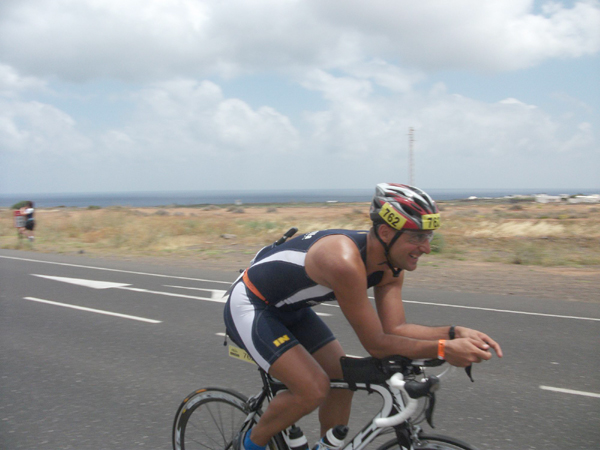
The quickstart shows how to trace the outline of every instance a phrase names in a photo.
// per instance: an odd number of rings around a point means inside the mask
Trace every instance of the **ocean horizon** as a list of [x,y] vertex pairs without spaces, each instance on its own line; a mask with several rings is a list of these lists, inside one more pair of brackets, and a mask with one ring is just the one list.
[[[106,207],[110,206],[137,207],[144,207],[208,205],[213,204],[218,205],[239,203],[244,204],[291,204],[335,202],[346,203],[367,202],[371,200],[374,189],[340,189],[314,190],[280,190],[276,191],[262,190],[234,191],[194,191],[148,192],[79,193],[25,194],[0,194],[0,207],[7,208],[20,201],[29,200],[33,201],[36,207],[87,207],[91,206]],[[538,194],[559,195],[563,194],[572,195],[581,194],[588,195],[598,193],[600,189],[574,189],[431,189],[426,191],[437,201],[463,200],[471,197],[484,198],[499,198],[516,195],[532,196]]]

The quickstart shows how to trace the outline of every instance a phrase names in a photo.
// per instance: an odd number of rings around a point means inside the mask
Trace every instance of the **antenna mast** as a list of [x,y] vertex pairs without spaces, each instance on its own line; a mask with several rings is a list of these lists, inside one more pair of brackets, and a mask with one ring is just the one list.
[[415,142],[414,135],[414,130],[411,126],[409,129],[409,184],[414,187],[414,140]]

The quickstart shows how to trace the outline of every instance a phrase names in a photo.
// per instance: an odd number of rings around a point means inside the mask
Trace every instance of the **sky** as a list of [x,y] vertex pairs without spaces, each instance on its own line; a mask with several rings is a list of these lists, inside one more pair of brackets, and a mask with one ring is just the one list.
[[[600,192],[600,1],[466,0],[343,0],[1,0],[0,9],[0,193],[84,193],[233,190],[366,189],[380,182],[412,183],[425,189],[585,189]],[[409,168],[409,128],[414,129],[414,168],[412,180]]]

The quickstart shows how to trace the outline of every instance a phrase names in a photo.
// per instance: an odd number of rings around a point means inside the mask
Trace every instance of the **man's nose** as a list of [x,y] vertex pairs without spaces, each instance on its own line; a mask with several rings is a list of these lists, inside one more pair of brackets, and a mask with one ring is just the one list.
[[431,245],[428,239],[423,244],[419,245],[419,248],[423,253],[428,254],[431,252]]

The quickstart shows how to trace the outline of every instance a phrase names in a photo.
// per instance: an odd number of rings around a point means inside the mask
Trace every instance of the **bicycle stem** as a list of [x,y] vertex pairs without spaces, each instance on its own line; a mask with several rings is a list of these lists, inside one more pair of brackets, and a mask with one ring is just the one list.
[[406,421],[416,410],[418,406],[418,401],[409,396],[404,388],[405,383],[403,375],[400,373],[395,373],[387,382],[390,386],[398,389],[404,393],[404,396],[407,400],[405,407],[400,413],[389,417],[374,419],[374,423],[378,428],[392,427]]

